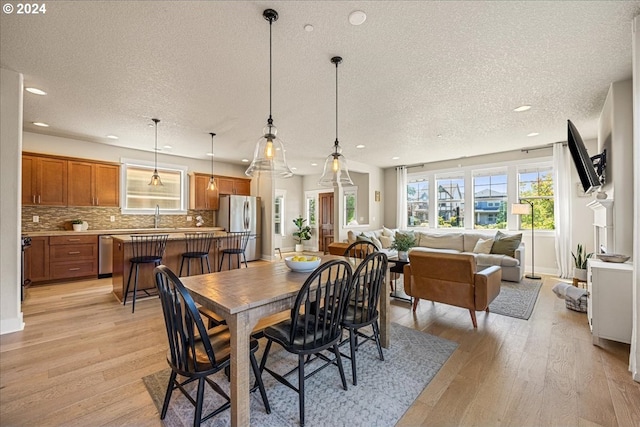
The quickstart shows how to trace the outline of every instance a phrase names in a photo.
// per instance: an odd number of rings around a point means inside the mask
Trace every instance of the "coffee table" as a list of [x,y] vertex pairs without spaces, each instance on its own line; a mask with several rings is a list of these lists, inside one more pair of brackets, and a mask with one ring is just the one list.
[[[404,261],[396,258],[390,258],[389,260],[390,266],[389,271],[396,274],[396,276],[403,273],[404,266],[409,264],[408,260]],[[402,293],[402,295],[398,295],[397,281],[394,287],[393,280],[389,280],[392,287],[392,291],[390,294],[391,297],[405,301],[412,302],[412,297],[407,298],[406,294]]]

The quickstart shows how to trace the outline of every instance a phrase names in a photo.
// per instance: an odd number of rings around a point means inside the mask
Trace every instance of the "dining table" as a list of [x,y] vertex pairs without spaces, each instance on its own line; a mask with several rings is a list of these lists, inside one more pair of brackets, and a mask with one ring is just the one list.
[[[231,394],[231,426],[250,426],[250,352],[249,345],[252,332],[260,319],[292,309],[298,292],[311,272],[295,272],[290,270],[283,261],[274,261],[250,267],[180,278],[196,302],[225,319],[230,330],[231,344],[230,386]],[[380,336],[382,346],[386,348],[389,344],[389,292],[380,292]],[[350,262],[354,271],[361,260],[332,255],[321,256],[321,264],[334,259],[344,259]],[[389,272],[387,268],[385,280],[388,284]]]

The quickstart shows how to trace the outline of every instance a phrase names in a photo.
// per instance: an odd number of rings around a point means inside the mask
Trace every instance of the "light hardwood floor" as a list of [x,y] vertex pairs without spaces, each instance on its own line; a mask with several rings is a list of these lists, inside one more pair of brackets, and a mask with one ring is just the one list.
[[[392,301],[391,321],[458,342],[458,348],[400,421],[399,426],[600,426],[640,426],[640,384],[633,382],[627,369],[629,345],[605,341],[603,348],[593,346],[585,315],[568,310],[552,292],[553,278],[546,277],[532,317],[527,321],[491,314],[478,313],[478,330],[473,330],[468,310],[422,301],[414,315],[406,302]],[[110,278],[71,283],[32,287],[23,307],[26,326],[24,331],[0,336],[0,426],[132,426],[161,425],[158,413],[140,378],[166,368],[165,353],[167,344],[161,308],[158,299],[138,300],[135,315],[112,296]]]

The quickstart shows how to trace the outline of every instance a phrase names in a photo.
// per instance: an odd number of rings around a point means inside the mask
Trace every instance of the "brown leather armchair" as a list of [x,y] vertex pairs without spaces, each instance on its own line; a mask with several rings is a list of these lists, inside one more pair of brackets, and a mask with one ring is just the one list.
[[404,280],[405,292],[415,298],[412,310],[416,310],[419,299],[424,299],[469,309],[474,328],[477,328],[477,324],[475,311],[484,310],[489,311],[489,305],[500,292],[501,276],[501,268],[497,266],[491,266],[477,273],[475,257],[470,254],[452,254],[429,252],[411,251],[409,255],[410,264],[404,266]]

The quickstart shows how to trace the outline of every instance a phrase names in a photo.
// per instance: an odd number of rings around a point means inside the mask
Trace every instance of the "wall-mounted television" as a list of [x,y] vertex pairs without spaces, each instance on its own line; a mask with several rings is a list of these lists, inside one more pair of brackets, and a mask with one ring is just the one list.
[[578,173],[581,184],[585,193],[590,193],[600,188],[604,182],[606,157],[606,150],[601,154],[591,157],[589,156],[581,136],[572,122],[568,119],[568,145],[573,161]]

